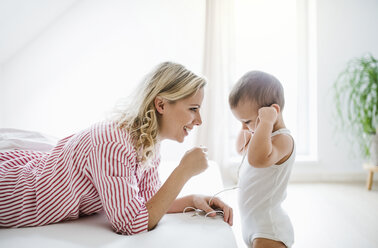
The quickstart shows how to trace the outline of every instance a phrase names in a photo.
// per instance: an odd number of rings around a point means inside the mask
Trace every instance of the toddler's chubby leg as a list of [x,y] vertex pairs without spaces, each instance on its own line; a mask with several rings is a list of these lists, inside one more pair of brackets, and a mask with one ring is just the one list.
[[286,246],[281,242],[268,239],[262,238],[256,238],[253,240],[253,244],[252,248],[286,248]]

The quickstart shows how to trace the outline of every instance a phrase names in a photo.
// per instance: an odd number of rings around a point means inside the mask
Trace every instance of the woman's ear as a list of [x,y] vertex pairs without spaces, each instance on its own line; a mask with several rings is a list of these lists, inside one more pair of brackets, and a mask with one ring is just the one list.
[[165,102],[163,98],[161,97],[156,97],[154,101],[154,103],[155,107],[158,112],[158,113],[163,114],[164,112],[164,108]]
[[275,108],[278,114],[279,112],[280,114],[280,106],[277,104],[272,104],[271,107]]

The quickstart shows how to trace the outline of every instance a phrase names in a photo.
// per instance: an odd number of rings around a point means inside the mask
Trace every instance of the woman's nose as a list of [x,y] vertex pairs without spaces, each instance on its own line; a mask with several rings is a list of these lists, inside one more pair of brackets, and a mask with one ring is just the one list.
[[196,116],[196,118],[194,120],[194,124],[199,126],[200,125],[202,124],[202,121],[200,113],[199,112]]

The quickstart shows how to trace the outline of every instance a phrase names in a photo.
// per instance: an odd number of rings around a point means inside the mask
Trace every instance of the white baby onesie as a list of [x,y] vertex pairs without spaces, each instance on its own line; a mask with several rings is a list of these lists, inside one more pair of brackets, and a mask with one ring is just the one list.
[[[292,224],[286,212],[282,209],[281,204],[286,197],[286,190],[288,182],[294,162],[296,149],[294,142],[294,147],[292,153],[287,161],[279,165],[274,165],[264,168],[256,168],[248,164],[248,159],[245,159],[241,166],[239,176],[239,187],[240,187],[238,199],[241,218],[243,238],[245,242],[248,246],[252,246],[252,243],[255,238],[265,238],[283,242],[287,247],[291,247],[294,241],[294,234]],[[281,129],[272,133],[272,137],[279,134],[285,134],[291,136],[289,129]]]

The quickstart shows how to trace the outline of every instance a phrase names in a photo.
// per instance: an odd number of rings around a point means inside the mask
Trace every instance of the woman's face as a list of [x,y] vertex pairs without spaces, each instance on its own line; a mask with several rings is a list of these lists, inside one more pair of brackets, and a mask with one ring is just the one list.
[[167,139],[175,140],[181,143],[195,125],[201,125],[202,122],[199,110],[203,100],[204,94],[204,89],[202,88],[194,94],[186,98],[179,100],[174,103],[170,103],[163,99],[159,99],[155,100],[155,106],[157,110],[160,114],[159,125],[160,125],[159,132],[160,140]]

